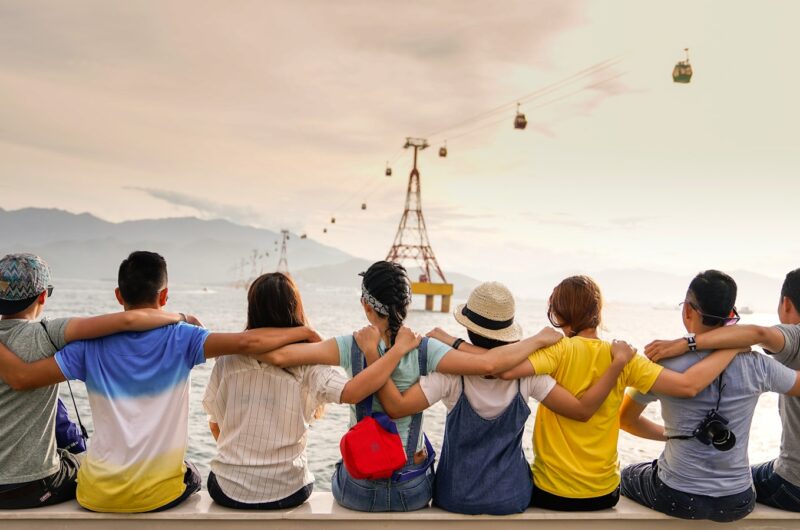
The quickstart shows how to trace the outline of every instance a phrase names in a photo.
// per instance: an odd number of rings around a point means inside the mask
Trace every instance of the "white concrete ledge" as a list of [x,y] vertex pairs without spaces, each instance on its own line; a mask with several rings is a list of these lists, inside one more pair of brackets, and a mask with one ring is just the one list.
[[[455,514],[432,508],[406,513],[365,513],[352,511],[337,505],[329,493],[314,493],[306,504],[289,510],[269,511],[248,511],[228,509],[215,504],[205,491],[186,501],[183,505],[165,512],[146,514],[98,514],[82,509],[74,501],[50,507],[28,510],[0,510],[0,529],[89,529],[138,530],[156,528],[201,530],[215,528],[320,529],[343,529],[372,528],[421,530],[428,528],[463,530],[469,528],[541,530],[583,528],[594,530],[615,530],[652,528],[699,529],[722,525],[706,521],[688,521],[672,518],[645,508],[623,498],[615,509],[597,512],[569,513],[530,509],[523,513],[507,516],[470,516]],[[755,511],[744,520],[726,524],[724,528],[738,528],[751,530],[785,528],[800,529],[800,514],[778,510],[758,505]]]

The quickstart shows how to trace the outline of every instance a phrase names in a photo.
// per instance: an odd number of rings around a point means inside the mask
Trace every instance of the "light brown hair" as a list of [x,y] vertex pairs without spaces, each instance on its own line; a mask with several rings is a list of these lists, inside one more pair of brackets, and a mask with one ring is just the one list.
[[589,276],[571,276],[562,281],[553,291],[549,299],[548,318],[555,327],[569,327],[571,331],[570,336],[574,336],[584,330],[596,328],[600,325],[602,308],[602,296],[599,286]]

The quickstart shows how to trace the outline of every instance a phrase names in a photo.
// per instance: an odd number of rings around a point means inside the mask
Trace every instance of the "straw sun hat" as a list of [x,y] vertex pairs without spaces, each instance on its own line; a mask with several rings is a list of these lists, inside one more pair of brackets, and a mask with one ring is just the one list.
[[459,305],[454,312],[454,316],[457,321],[468,329],[486,338],[507,342],[522,340],[522,330],[519,324],[514,321],[515,313],[515,302],[513,296],[506,286],[498,282],[485,282],[476,287],[471,293],[466,304]]

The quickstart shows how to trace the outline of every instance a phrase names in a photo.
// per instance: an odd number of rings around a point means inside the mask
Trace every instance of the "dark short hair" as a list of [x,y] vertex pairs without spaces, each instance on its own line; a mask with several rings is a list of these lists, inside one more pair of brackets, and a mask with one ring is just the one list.
[[154,252],[142,251],[134,251],[120,265],[118,275],[118,286],[122,297],[126,303],[133,306],[152,303],[157,300],[159,292],[166,286],[168,278],[166,261],[162,256]]
[[789,298],[797,311],[800,311],[800,267],[788,273],[785,278],[781,292],[781,296]]
[[294,281],[288,275],[278,272],[264,274],[253,281],[248,290],[248,296],[247,329],[263,328],[267,327],[282,328],[301,326],[306,325],[307,321],[299,291]]
[[703,314],[702,323],[707,326],[719,326],[725,323],[735,305],[737,294],[737,284],[729,275],[717,270],[708,270],[700,273],[690,282],[689,291]]
[[510,342],[503,341],[495,339],[488,338],[481,335],[471,330],[467,330],[468,336],[471,343],[476,346],[486,349],[490,349],[510,344]]

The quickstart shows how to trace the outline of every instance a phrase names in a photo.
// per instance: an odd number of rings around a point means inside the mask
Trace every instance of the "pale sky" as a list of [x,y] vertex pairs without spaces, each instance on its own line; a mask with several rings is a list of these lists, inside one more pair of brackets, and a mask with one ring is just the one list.
[[[798,139],[800,79],[795,54],[800,48],[800,1],[582,1],[298,2],[37,2],[0,0],[0,208],[51,207],[94,214],[110,221],[184,215],[219,217],[273,229],[286,227],[370,260],[383,258],[391,244],[404,200],[411,153],[400,153],[404,138],[442,129],[555,82],[608,58],[620,59],[614,67],[523,107],[530,124],[526,131],[512,130],[513,108],[500,123],[455,139],[472,126],[450,133],[448,159],[437,158],[436,150],[447,135],[438,136],[420,160],[424,204],[432,244],[444,269],[515,283],[530,275],[635,267],[690,274],[706,268],[747,269],[779,277],[800,264],[795,224],[800,158]],[[688,46],[696,73],[690,85],[673,85],[670,70]],[[383,178],[384,163],[397,158],[392,179]],[[568,97],[573,90],[613,77],[611,81]]]

